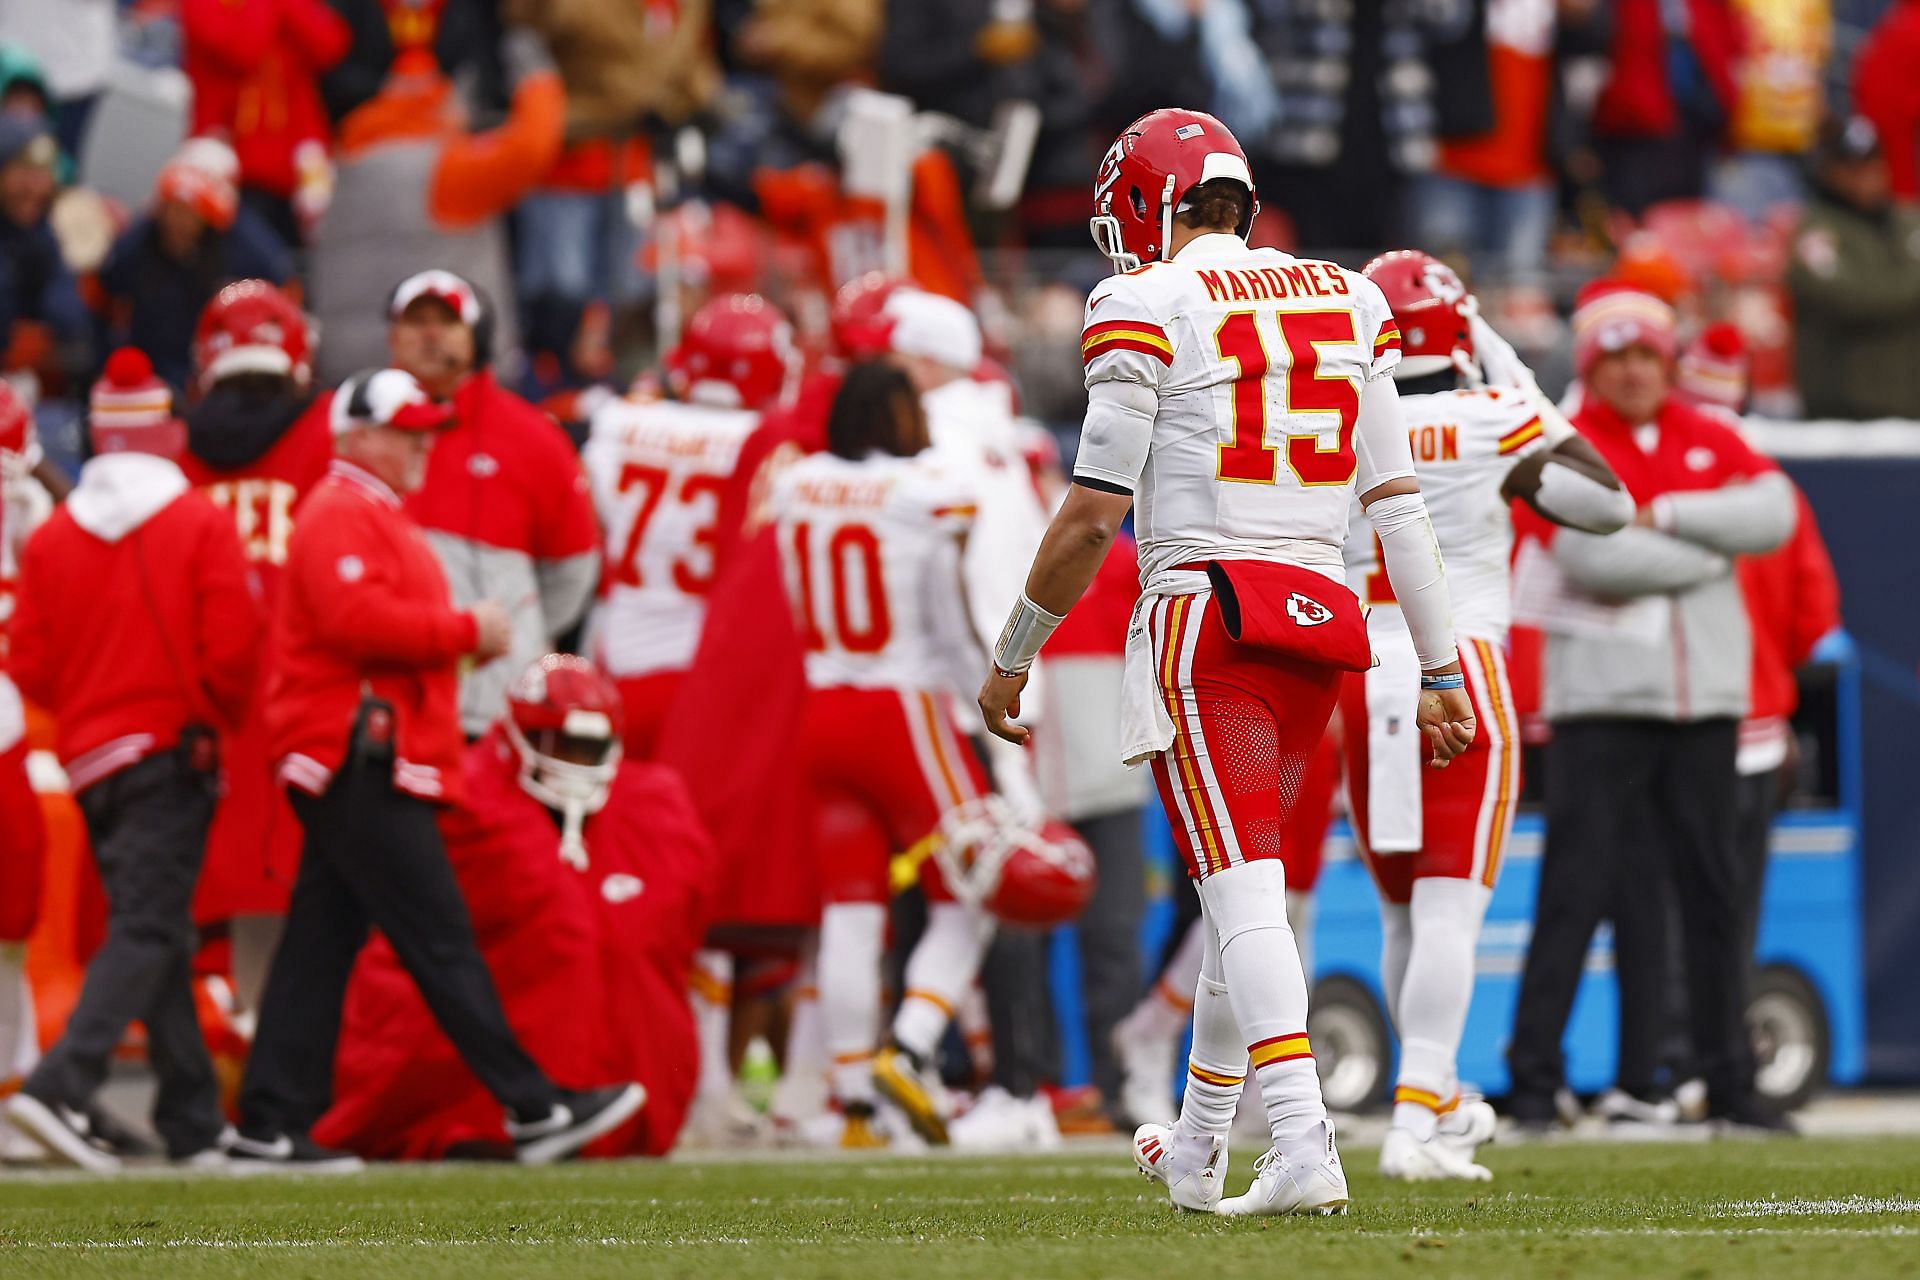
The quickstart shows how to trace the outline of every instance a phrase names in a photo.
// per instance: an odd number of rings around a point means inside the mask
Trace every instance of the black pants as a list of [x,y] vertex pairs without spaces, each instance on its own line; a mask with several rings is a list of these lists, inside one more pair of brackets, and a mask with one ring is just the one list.
[[994,1049],[992,1080],[1017,1098],[1030,1098],[1043,1083],[1059,1079],[1059,1046],[1048,979],[1050,935],[1047,931],[1009,926],[999,927],[981,963],[980,980],[986,999]]
[[1644,1094],[1656,1089],[1670,975],[1666,955],[1668,889],[1683,930],[1690,1048],[1716,1112],[1742,1106],[1752,1091],[1753,1063],[1744,1028],[1747,965],[1743,949],[1741,854],[1736,844],[1734,756],[1737,726],[1729,719],[1686,724],[1638,720],[1582,720],[1556,724],[1547,759],[1547,834],[1534,920],[1509,1053],[1515,1115],[1526,1120],[1548,1118],[1553,1094],[1564,1080],[1562,1037],[1594,931],[1602,918],[1612,919],[1621,1015],[1620,1087]]
[[62,1036],[25,1081],[24,1090],[41,1100],[83,1109],[106,1077],[112,1053],[135,1018],[146,1025],[149,1058],[159,1084],[152,1119],[171,1156],[187,1155],[211,1145],[222,1128],[216,1077],[200,1031],[191,984],[191,964],[198,940],[190,909],[216,797],[212,775],[193,768],[180,750],[148,757],[90,786],[77,796],[109,903],[108,935],[87,969],[83,989]]
[[430,804],[394,790],[382,766],[346,765],[320,799],[292,792],[294,808],[305,829],[303,856],[280,942],[269,973],[241,1097],[242,1131],[256,1138],[306,1132],[330,1104],[333,1061],[348,980],[371,925],[379,927],[419,989],[437,1022],[484,1086],[520,1119],[544,1117],[556,1101],[556,1088],[523,1050],[511,1030],[479,951]]
[[1736,783],[1737,828],[1736,842],[1739,853],[1740,890],[1739,899],[1742,916],[1742,953],[1750,968],[1755,955],[1759,919],[1770,852],[1771,825],[1782,803],[1784,778],[1781,768],[1760,773],[1739,776]]
[[1093,894],[1076,927],[1092,1080],[1109,1102],[1117,1102],[1121,1074],[1110,1042],[1115,1025],[1129,1013],[1141,994],[1143,983],[1139,931],[1145,908],[1145,858],[1141,809],[1085,818],[1075,824],[1076,831],[1094,852],[1098,876]]

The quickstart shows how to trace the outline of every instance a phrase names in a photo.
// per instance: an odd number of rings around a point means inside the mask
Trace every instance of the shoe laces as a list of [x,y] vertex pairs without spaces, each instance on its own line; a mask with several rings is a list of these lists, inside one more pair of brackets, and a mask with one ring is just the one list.
[[1279,1174],[1286,1174],[1290,1168],[1290,1163],[1277,1147],[1273,1147],[1256,1159],[1254,1166],[1256,1180],[1264,1176],[1271,1165],[1278,1161],[1280,1165]]

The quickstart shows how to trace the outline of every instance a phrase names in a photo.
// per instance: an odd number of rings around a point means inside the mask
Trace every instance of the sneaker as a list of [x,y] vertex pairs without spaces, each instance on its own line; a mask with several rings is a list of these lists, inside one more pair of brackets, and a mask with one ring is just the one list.
[[118,1157],[96,1145],[89,1117],[81,1110],[38,1098],[23,1089],[7,1101],[6,1116],[17,1131],[36,1142],[55,1158],[94,1173],[115,1173],[123,1167]]
[[742,1149],[764,1145],[770,1140],[771,1126],[767,1118],[753,1108],[736,1088],[723,1093],[705,1094],[695,1099],[680,1133],[679,1146],[691,1149]]
[[237,1135],[232,1126],[223,1126],[212,1142],[201,1148],[177,1154],[169,1153],[169,1162],[176,1168],[193,1171],[216,1172],[227,1170],[231,1164],[227,1153]]
[[951,1145],[958,1149],[980,1151],[1033,1152],[1057,1150],[1061,1144],[1061,1134],[1050,1104],[1042,1094],[1020,1100],[998,1085],[985,1089],[965,1114],[952,1121],[948,1126]]
[[1174,1104],[1174,1067],[1179,1048],[1172,1038],[1127,1034],[1128,1024],[1124,1021],[1115,1026],[1110,1041],[1120,1073],[1118,1106],[1121,1113],[1137,1125],[1172,1126],[1178,1114]]
[[1217,1211],[1224,1216],[1267,1216],[1293,1214],[1321,1216],[1344,1216],[1348,1211],[1349,1191],[1336,1146],[1331,1122],[1322,1120],[1323,1141],[1315,1144],[1313,1159],[1295,1163],[1275,1146],[1255,1162],[1255,1182],[1246,1194],[1222,1200]]
[[871,1104],[861,1103],[846,1104],[838,1141],[840,1149],[857,1151],[885,1149],[891,1145],[891,1136],[877,1118]]
[[364,1163],[357,1155],[320,1146],[304,1134],[296,1136],[283,1134],[269,1140],[238,1133],[227,1148],[227,1168],[235,1174],[278,1173],[346,1174],[364,1170]]
[[1682,1122],[1692,1124],[1703,1123],[1709,1118],[1709,1101],[1707,1087],[1704,1080],[1696,1077],[1683,1082],[1675,1088],[1673,1096]]
[[1728,1108],[1708,1111],[1708,1124],[1716,1137],[1782,1137],[1799,1136],[1798,1127],[1789,1116],[1770,1107],[1756,1098],[1748,1098],[1744,1103]]
[[872,1068],[873,1087],[885,1098],[901,1109],[914,1131],[931,1145],[945,1145],[949,1143],[947,1099],[944,1088],[935,1073],[908,1050],[890,1042],[875,1055]]
[[1173,1204],[1180,1209],[1210,1213],[1218,1211],[1223,1193],[1224,1174],[1228,1166],[1226,1137],[1222,1135],[1196,1135],[1182,1138],[1172,1127],[1145,1123],[1134,1132],[1133,1151],[1136,1167],[1143,1176],[1166,1187]]
[[516,1161],[524,1165],[547,1165],[571,1155],[589,1143],[619,1127],[643,1107],[647,1096],[645,1088],[637,1082],[584,1091],[561,1090],[552,1111],[542,1119],[527,1121],[509,1120],[505,1128],[514,1144]]
[[1610,1134],[1621,1137],[1657,1137],[1667,1135],[1680,1121],[1680,1108],[1669,1096],[1644,1099],[1620,1088],[1610,1088],[1594,1101],[1592,1112],[1606,1122]]
[[1473,1161],[1470,1155],[1460,1153],[1440,1141],[1438,1135],[1422,1140],[1409,1129],[1395,1126],[1389,1130],[1381,1148],[1379,1170],[1386,1179],[1410,1182],[1449,1180],[1488,1181],[1492,1178],[1491,1172]]

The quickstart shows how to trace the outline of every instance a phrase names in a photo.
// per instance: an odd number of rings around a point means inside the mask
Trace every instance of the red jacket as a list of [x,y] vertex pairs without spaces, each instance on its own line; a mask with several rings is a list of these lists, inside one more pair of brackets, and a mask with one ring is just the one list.
[[1854,65],[1854,93],[1857,110],[1876,125],[1888,162],[1895,196],[1908,201],[1920,200],[1920,77],[1914,73],[1920,66],[1920,0],[1896,0],[1861,46]]
[[379,479],[349,462],[338,460],[299,509],[269,644],[271,668],[265,713],[268,750],[282,782],[316,795],[325,792],[346,753],[364,685],[373,697],[391,705],[395,715],[394,786],[426,800],[459,800],[459,763],[463,742],[456,714],[457,661],[476,647],[478,626],[470,613],[452,608],[444,572],[418,526],[404,514],[399,497]]
[[[649,1096],[636,1120],[588,1147],[587,1155],[661,1155],[672,1147],[698,1083],[698,1045],[686,987],[692,960],[707,920],[716,870],[713,850],[679,780],[664,767],[627,763],[620,768],[607,806],[584,825],[589,867],[580,873],[560,860],[558,823],[517,782],[514,763],[497,730],[468,749],[465,761],[467,804],[441,815],[448,856],[469,910],[478,943],[515,1033],[542,1069],[564,1087],[591,1087],[618,1080],[639,1080]],[[438,1158],[460,1148],[507,1148],[500,1107],[461,1061],[387,943],[382,939],[363,951],[348,991],[339,1041],[333,1107],[314,1129],[316,1140],[379,1158]]]
[[252,689],[261,616],[231,520],[203,496],[190,490],[176,465],[147,455],[111,454],[89,461],[74,493],[31,538],[22,557],[18,609],[13,625],[11,673],[24,694],[56,717],[58,750],[76,792],[151,754],[172,748],[189,724],[226,730],[242,720]]
[[325,145],[331,134],[317,79],[347,55],[353,39],[350,27],[324,0],[183,0],[184,70],[192,85],[192,134],[218,133],[229,139],[238,157],[242,183],[285,198],[296,191],[295,147],[309,140]]
[[1789,718],[1798,707],[1797,669],[1807,661],[1817,641],[1841,625],[1838,581],[1811,507],[1803,494],[1797,494],[1798,514],[1794,533],[1787,543],[1770,554],[1740,558],[1736,566],[1748,613],[1754,649],[1750,719]]
[[[1670,76],[1671,39],[1660,13],[1665,0],[1615,0],[1610,76],[1595,106],[1593,125],[1597,134],[1616,137],[1660,137],[1672,134],[1680,124],[1680,113]],[[1740,36],[1727,0],[1686,0],[1688,31],[1685,38],[1723,115],[1731,110],[1738,96],[1732,74]]]
[[[267,666],[262,663],[250,713],[225,745],[226,789],[213,818],[194,904],[196,921],[217,922],[242,914],[284,914],[297,869],[303,834],[281,788],[275,785],[265,726]],[[310,406],[265,452],[247,464],[218,469],[190,455],[180,465],[190,481],[230,515],[267,617],[271,617],[277,604],[293,528],[293,511],[327,473],[334,447],[326,415]]]

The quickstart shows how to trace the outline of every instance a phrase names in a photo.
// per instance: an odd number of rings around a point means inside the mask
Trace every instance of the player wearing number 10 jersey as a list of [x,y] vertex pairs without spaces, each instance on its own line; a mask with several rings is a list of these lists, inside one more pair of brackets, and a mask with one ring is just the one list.
[[[1124,755],[1151,759],[1163,804],[1198,888],[1206,930],[1187,1089],[1176,1126],[1143,1125],[1135,1134],[1135,1162],[1182,1207],[1231,1214],[1344,1213],[1348,1194],[1306,1035],[1307,987],[1285,912],[1285,862],[1299,836],[1290,823],[1308,758],[1327,726],[1343,673],[1370,665],[1361,609],[1342,581],[1347,502],[1357,489],[1387,549],[1389,572],[1408,613],[1425,669],[1415,714],[1442,765],[1469,743],[1474,729],[1457,662],[1442,567],[1414,474],[1389,372],[1399,356],[1399,336],[1381,292],[1355,272],[1245,243],[1258,206],[1244,152],[1216,118],[1166,109],[1136,120],[1110,149],[1095,181],[1093,236],[1120,270],[1090,294],[1082,339],[1089,403],[1074,480],[1000,639],[980,702],[991,731],[1018,740],[1026,731],[1006,724],[1043,640],[1084,590],[1128,508],[1135,508],[1144,594],[1130,629],[1122,719]],[[1248,1194],[1222,1202],[1226,1136],[1248,1067],[1258,1078],[1273,1141]]]
[[885,1139],[872,1124],[876,1089],[897,1104],[927,1141],[946,1142],[945,1109],[930,1061],[959,1000],[974,978],[992,926],[978,905],[957,901],[933,860],[921,862],[921,883],[929,903],[927,928],[907,960],[901,1004],[887,1045],[876,1046],[891,856],[941,838],[943,820],[986,792],[980,764],[948,713],[955,671],[972,672],[984,656],[968,620],[961,571],[964,538],[976,515],[977,493],[967,481],[928,454],[926,419],[908,379],[891,365],[870,362],[851,369],[828,418],[828,451],[796,462],[775,481],[772,503],[788,587],[804,643],[808,692],[799,749],[818,813],[823,900],[817,971],[833,1092],[846,1118],[843,1145],[876,1145]]
[[621,688],[626,718],[626,752],[631,759],[650,759],[679,681],[694,657],[706,616],[706,597],[713,584],[721,504],[745,442],[761,422],[761,412],[790,391],[798,366],[789,323],[758,296],[734,294],[713,298],[693,314],[682,341],[668,357],[669,382],[679,399],[672,401],[612,401],[594,414],[583,456],[605,534],[605,572],[593,633],[596,658]]
[[[1459,652],[1480,729],[1472,745],[1444,771],[1422,770],[1407,711],[1419,683],[1413,647],[1373,536],[1361,534],[1346,543],[1347,582],[1369,608],[1368,627],[1377,665],[1347,678],[1342,700],[1350,807],[1360,848],[1382,896],[1384,986],[1388,1010],[1402,1041],[1392,1129],[1382,1149],[1381,1172],[1406,1180],[1490,1178],[1473,1153],[1493,1131],[1493,1114],[1482,1099],[1461,1097],[1454,1066],[1472,994],[1477,936],[1512,827],[1519,789],[1519,743],[1505,656],[1509,617],[1512,498],[1523,498],[1550,521],[1610,533],[1631,518],[1634,506],[1604,462],[1538,392],[1510,349],[1480,320],[1455,272],[1422,252],[1398,251],[1378,257],[1363,269],[1391,303],[1404,345],[1395,376],[1418,477],[1447,566]],[[1479,365],[1507,367],[1520,386],[1465,385]]]

